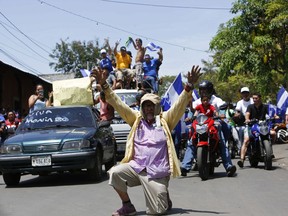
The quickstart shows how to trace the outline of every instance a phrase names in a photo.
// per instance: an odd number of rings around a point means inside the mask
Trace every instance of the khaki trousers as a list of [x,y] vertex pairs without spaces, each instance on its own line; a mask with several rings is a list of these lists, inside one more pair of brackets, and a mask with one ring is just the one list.
[[170,177],[168,176],[163,178],[155,179],[148,179],[146,171],[143,171],[139,174],[134,171],[128,163],[124,163],[113,167],[108,171],[109,175],[109,184],[120,191],[127,192],[127,186],[132,187],[142,185],[144,192],[146,204],[147,210],[146,208],[146,213],[155,215],[162,214],[166,212],[168,208],[168,188]]

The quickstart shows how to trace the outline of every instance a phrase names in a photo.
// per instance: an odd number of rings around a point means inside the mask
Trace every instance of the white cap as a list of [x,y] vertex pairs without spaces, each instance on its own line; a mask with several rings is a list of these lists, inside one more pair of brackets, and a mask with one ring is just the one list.
[[101,49],[100,53],[103,54],[101,53],[106,53],[106,50],[105,49]]
[[244,92],[250,92],[248,87],[242,87],[240,91],[241,93]]

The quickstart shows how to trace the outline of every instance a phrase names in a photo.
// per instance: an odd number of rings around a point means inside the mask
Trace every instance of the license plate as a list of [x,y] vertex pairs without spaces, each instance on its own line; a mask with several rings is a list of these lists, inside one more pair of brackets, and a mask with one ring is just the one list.
[[33,167],[42,166],[51,166],[51,156],[49,155],[45,156],[32,156],[31,159],[32,165]]

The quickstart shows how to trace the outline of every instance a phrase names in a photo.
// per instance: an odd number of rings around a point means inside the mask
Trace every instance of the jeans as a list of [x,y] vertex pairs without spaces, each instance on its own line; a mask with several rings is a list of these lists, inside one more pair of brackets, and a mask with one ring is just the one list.
[[244,131],[246,126],[237,126],[236,128],[238,131],[240,144],[240,148],[238,149],[241,149],[241,147],[244,141]]
[[231,136],[231,131],[228,124],[226,122],[222,121],[219,122],[221,123],[217,126],[218,132],[220,139],[219,146],[220,144],[221,156],[223,165],[226,170],[231,166],[233,165],[231,159],[229,151],[227,147],[226,142],[228,141],[230,134]]
[[150,85],[151,83],[151,87],[152,87],[154,92],[157,93],[158,91],[158,86],[156,80],[156,78],[151,76],[144,76],[144,82],[146,80]]
[[194,158],[198,157],[197,156],[197,148],[196,146],[192,144],[192,139],[188,139],[190,140],[187,140],[187,144],[185,154],[183,159],[181,163],[181,168],[182,168],[188,171],[191,170],[193,163]]
[[[228,125],[224,121],[220,121],[220,124],[216,125],[220,139],[219,145],[221,153],[222,162],[224,167],[226,170],[231,166],[233,165],[231,159],[228,148],[227,149],[226,143],[226,139],[224,138],[229,138],[229,134],[232,134],[230,133]],[[194,158],[198,157],[197,156],[197,147],[192,143],[192,139],[191,139],[187,142],[187,146],[184,157],[181,163],[181,167],[182,169],[186,169],[187,171],[191,170]]]

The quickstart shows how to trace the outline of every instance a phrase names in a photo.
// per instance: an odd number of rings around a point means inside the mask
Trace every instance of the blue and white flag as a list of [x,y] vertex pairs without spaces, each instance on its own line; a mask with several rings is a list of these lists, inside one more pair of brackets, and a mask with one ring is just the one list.
[[92,72],[86,69],[80,69],[80,71],[83,77],[86,77],[90,76],[91,73]]
[[[163,111],[165,111],[169,110],[173,103],[176,101],[183,90],[182,80],[181,73],[179,73],[173,82],[165,93],[161,100],[161,103]],[[177,136],[178,140],[180,139],[181,141],[181,134],[184,133],[185,133],[185,129],[186,125],[184,121],[184,114],[181,119],[178,123],[174,129],[175,131],[175,135]]]
[[156,51],[160,49],[161,49],[161,47],[157,45],[156,45],[152,42],[151,42],[147,44],[146,47],[148,49],[151,51]]
[[285,116],[286,109],[288,106],[288,93],[283,86],[282,86],[280,90],[278,91],[277,96],[277,108],[281,110],[281,117],[283,118],[284,114]]
[[195,101],[200,98],[200,97],[197,90],[195,88],[192,93],[192,101]]
[[277,115],[277,106],[274,105],[269,103],[268,105],[269,107],[269,111],[268,109],[269,114],[268,114],[270,118],[273,118],[276,113]]

